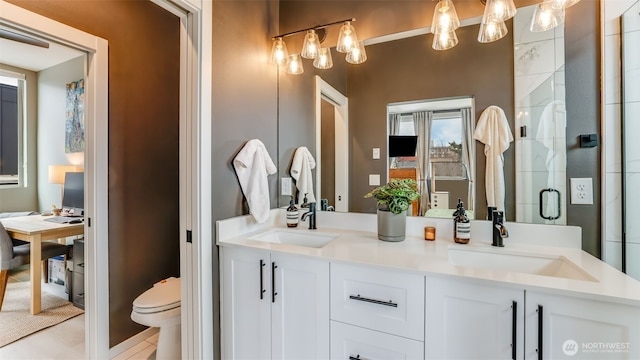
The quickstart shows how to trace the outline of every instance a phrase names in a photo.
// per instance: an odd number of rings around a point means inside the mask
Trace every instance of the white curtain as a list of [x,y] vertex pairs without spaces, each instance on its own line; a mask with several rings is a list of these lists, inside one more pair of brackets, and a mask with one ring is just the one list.
[[401,114],[395,113],[390,113],[389,116],[389,135],[398,135],[399,130],[400,126],[400,122]]
[[467,208],[474,209],[475,191],[475,143],[473,139],[473,131],[474,117],[471,108],[461,108],[462,128],[462,156],[461,161],[466,170],[468,179],[468,185]]
[[417,141],[418,145],[417,154],[417,165],[418,189],[420,194],[419,207],[419,216],[423,216],[429,208],[430,202],[430,196],[429,181],[431,176],[430,171],[430,158],[429,154],[430,148],[430,133],[433,116],[433,111],[422,111],[413,113],[414,130],[418,137]]

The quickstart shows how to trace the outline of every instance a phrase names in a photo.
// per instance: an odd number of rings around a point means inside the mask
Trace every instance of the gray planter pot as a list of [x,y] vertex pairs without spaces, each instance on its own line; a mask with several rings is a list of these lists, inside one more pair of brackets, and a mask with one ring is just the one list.
[[394,214],[389,211],[378,210],[377,213],[378,237],[380,240],[394,242],[402,241],[405,239],[406,221],[406,211],[399,214]]

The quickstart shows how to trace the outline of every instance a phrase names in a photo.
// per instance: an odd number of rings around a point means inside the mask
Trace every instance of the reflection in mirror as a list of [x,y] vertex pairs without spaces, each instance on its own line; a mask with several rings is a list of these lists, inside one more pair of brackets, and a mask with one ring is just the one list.
[[349,184],[348,157],[349,132],[348,99],[320,77],[315,76],[316,91],[315,95],[316,121],[316,154],[320,154],[316,160],[316,198],[320,200],[320,210],[332,210],[342,212],[348,212]]
[[[475,187],[474,181],[475,171],[475,145],[472,139],[475,121],[473,115],[475,111],[472,96],[463,98],[416,101],[388,104],[387,109],[389,144],[388,148],[389,162],[388,179],[397,178],[409,178],[417,181],[420,198],[412,206],[412,215],[451,218],[459,198],[465,205],[468,217],[474,219]],[[409,152],[402,152],[408,148]]]
[[[519,8],[515,18],[507,22],[509,33],[504,39],[488,44],[478,44],[477,39],[480,19],[467,19],[457,33],[461,43],[448,51],[434,51],[429,45],[432,35],[425,29],[366,40],[368,61],[358,66],[341,66],[344,62],[337,62],[332,70],[313,71],[348,97],[348,146],[343,153],[348,155],[345,195],[343,199],[349,202],[344,211],[359,212],[375,212],[375,204],[362,196],[370,190],[369,175],[379,175],[382,183],[390,170],[385,151],[388,140],[387,104],[431,99],[474,97],[473,117],[476,121],[481,112],[491,105],[500,106],[506,113],[515,141],[504,155],[504,165],[506,193],[505,214],[508,221],[548,223],[564,223],[566,214],[565,184],[566,164],[563,121],[564,97],[564,27],[533,33],[529,30],[534,7]],[[343,151],[324,152],[329,145],[319,130],[309,134],[308,127],[320,129],[318,123],[299,121],[308,117],[310,107],[312,114],[322,107],[321,96],[312,94],[313,85],[306,73],[297,77],[279,77],[279,117],[280,129],[296,133],[295,144],[323,150],[315,154],[316,160],[326,164],[322,156],[334,157]],[[438,179],[438,168],[427,183],[436,182],[429,194],[432,208],[436,199],[450,209],[459,197],[474,209],[474,219],[486,218],[485,167],[484,145],[475,141],[475,170],[465,172],[467,177],[474,176],[475,199],[470,200],[463,190],[448,190]],[[331,174],[325,164],[316,176],[321,198],[335,198],[328,203],[335,206],[340,195],[328,187],[332,180],[322,176]],[[280,138],[279,155],[287,163],[291,157],[290,138],[283,134]],[[551,123],[541,120],[545,109],[559,114]],[[540,203],[540,191],[549,188],[561,191],[559,202],[556,193],[545,192]],[[561,216],[553,221],[540,216],[540,208],[544,217]],[[449,199],[445,199],[438,193],[449,191]],[[280,206],[288,204],[288,198],[281,197]],[[380,161],[373,155],[380,148]],[[430,216],[429,209],[423,209],[423,216]],[[420,213],[419,207],[412,211]]]
[[535,6],[520,8],[514,20],[514,78],[515,120],[516,170],[516,221],[529,223],[566,224],[566,120],[565,97],[564,48],[564,27],[559,27],[545,32],[532,32],[528,29]]

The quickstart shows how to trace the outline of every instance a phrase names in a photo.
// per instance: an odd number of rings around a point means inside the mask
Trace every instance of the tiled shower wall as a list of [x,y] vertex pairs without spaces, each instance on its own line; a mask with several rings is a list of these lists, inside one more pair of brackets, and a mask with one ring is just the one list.
[[[605,205],[603,209],[603,260],[616,268],[621,269],[622,263],[622,223],[622,170],[621,125],[622,113],[621,74],[621,37],[620,16],[638,0],[602,0],[602,22],[603,40],[602,44],[603,62],[603,98],[604,108],[602,145],[603,149],[603,196]],[[627,238],[627,259],[633,258],[637,261],[627,261],[627,273],[640,280],[640,238]],[[638,179],[640,170],[635,159],[635,170],[631,164],[631,154],[640,152],[639,148],[634,151],[627,150],[627,171],[635,171],[631,176],[636,178],[635,184],[640,183]],[[628,206],[626,216],[629,224],[640,218],[640,208],[637,203],[632,206]],[[634,124],[628,124],[625,133],[640,133],[638,122]],[[636,28],[636,41],[640,41],[640,29]],[[640,79],[636,70],[636,80],[628,80],[639,84]],[[636,64],[640,63],[640,54],[636,54]],[[627,180],[630,185],[633,178]],[[635,112],[640,113],[640,108]]]

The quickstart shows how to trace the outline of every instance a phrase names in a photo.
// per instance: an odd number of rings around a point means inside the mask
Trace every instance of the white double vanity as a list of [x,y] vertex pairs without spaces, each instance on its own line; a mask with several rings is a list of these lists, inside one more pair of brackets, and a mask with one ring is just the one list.
[[[452,222],[448,219],[407,218],[407,238],[398,244],[377,240],[375,214],[317,212],[317,230],[308,230],[305,222],[293,229],[286,228],[284,210],[272,209],[268,223],[257,224],[251,215],[217,221],[217,243],[220,247],[222,354],[223,359],[584,359],[640,359],[640,283],[581,250],[581,229],[576,227],[508,223],[509,236],[503,248],[491,247],[491,222],[472,221],[472,239],[467,246],[452,242]],[[436,226],[436,241],[423,241],[424,226]]]

